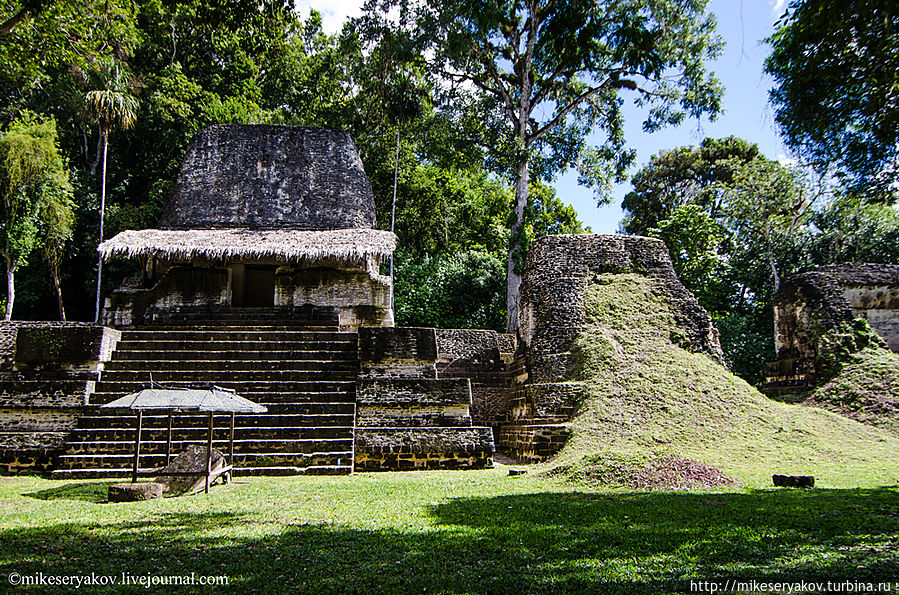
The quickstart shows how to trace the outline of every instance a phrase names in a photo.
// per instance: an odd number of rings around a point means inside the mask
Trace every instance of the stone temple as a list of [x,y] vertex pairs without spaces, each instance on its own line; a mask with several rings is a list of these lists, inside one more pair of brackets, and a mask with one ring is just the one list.
[[[665,245],[656,239],[615,235],[563,235],[541,238],[530,247],[523,276],[517,337],[488,330],[394,327],[390,280],[378,269],[395,248],[395,235],[377,229],[372,191],[351,138],[338,131],[295,127],[220,125],[201,130],[191,143],[168,206],[157,229],[124,232],[99,246],[104,258],[136,258],[142,272],[106,299],[102,323],[0,323],[0,471],[51,472],[57,477],[122,477],[130,475],[135,424],[133,412],[99,407],[152,384],[174,387],[220,386],[267,407],[267,412],[236,416],[233,463],[237,474],[347,474],[357,471],[484,468],[492,466],[496,448],[522,461],[540,461],[555,454],[567,442],[569,421],[583,397],[583,387],[570,379],[573,343],[586,324],[583,298],[588,286],[611,274],[626,273],[647,277],[668,300],[684,347],[721,362],[721,351],[711,319],[675,276]],[[141,464],[148,469],[164,467],[169,436],[175,454],[206,438],[206,416],[144,414]],[[213,437],[215,447],[226,451],[230,438],[224,430]]]
[[113,294],[105,305],[103,323],[117,327],[129,327],[177,317],[209,317],[236,307],[278,308],[288,318],[296,308],[323,309],[337,314],[340,326],[393,325],[390,278],[379,273],[380,263],[394,252],[397,238],[390,232],[375,229],[375,198],[354,144],[347,134],[331,130],[278,126],[219,125],[206,128],[195,136],[182,163],[173,194],[158,229],[122,232],[99,247],[104,258],[127,257],[139,259],[144,276]]

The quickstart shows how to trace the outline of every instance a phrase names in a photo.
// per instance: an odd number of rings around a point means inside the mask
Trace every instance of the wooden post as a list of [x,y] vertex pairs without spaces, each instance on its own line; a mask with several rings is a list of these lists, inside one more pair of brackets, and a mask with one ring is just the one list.
[[168,415],[168,428],[167,435],[166,458],[166,467],[169,465],[171,452],[172,428],[172,412],[170,411]]
[[235,418],[235,414],[233,411],[231,414],[230,432],[229,443],[229,459],[228,464],[234,466],[234,436]]
[[136,483],[139,467],[140,446],[141,440],[142,414],[142,410],[137,410],[136,428],[135,437],[135,448],[133,464],[132,483]]
[[205,489],[205,493],[208,494],[210,485],[211,465],[212,453],[213,431],[213,412],[208,412],[208,436],[207,447],[206,466]]

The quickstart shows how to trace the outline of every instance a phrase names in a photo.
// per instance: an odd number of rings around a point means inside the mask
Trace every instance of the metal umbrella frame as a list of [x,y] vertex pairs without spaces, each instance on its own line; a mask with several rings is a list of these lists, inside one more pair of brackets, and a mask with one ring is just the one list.
[[151,387],[125,396],[101,406],[102,409],[127,408],[136,411],[135,443],[132,474],[132,483],[136,483],[138,475],[175,476],[201,475],[203,472],[183,471],[152,471],[142,472],[139,467],[143,411],[168,411],[166,454],[166,466],[170,463],[173,414],[198,412],[208,414],[208,429],[205,472],[205,493],[209,492],[212,469],[212,448],[215,413],[230,413],[229,444],[229,463],[223,467],[222,473],[228,473],[233,469],[234,447],[234,430],[236,413],[265,413],[267,408],[240,396],[233,390],[214,386],[202,389],[190,388],[174,388],[150,385]]

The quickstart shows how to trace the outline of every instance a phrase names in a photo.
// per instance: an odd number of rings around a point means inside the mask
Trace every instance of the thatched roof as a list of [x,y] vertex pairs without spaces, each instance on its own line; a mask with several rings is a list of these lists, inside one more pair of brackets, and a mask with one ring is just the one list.
[[159,225],[163,229],[200,229],[223,228],[276,229],[289,228],[311,230],[375,227],[375,207],[372,189],[355,145],[347,134],[330,129],[263,125],[216,125],[202,129],[193,138],[181,166],[172,196]]
[[249,258],[277,258],[287,260],[316,260],[330,258],[346,261],[360,261],[369,256],[388,257],[396,248],[396,237],[392,232],[369,229],[343,229],[323,231],[224,229],[173,230],[149,229],[137,231],[125,231],[102,243],[98,249],[104,260],[120,257],[152,256],[188,260],[197,256],[216,259],[232,257]]

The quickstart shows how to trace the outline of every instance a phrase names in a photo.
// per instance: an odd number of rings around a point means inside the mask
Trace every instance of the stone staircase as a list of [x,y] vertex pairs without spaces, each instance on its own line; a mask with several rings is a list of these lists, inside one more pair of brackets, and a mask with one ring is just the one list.
[[[172,320],[156,326],[124,331],[75,429],[70,433],[54,477],[127,477],[133,461],[135,416],[129,412],[98,409],[102,404],[149,386],[151,381],[167,387],[198,387],[214,385],[235,390],[240,395],[268,407],[268,413],[236,415],[233,462],[236,474],[349,474],[353,471],[356,377],[359,372],[356,332],[339,332],[336,318],[288,319],[266,310],[243,309],[214,319]],[[153,468],[165,465],[168,414],[144,413],[141,441],[141,468]],[[208,422],[204,415],[176,414],[173,418],[171,455],[177,455],[190,443],[206,443]],[[214,447],[228,453],[230,415],[215,416]]]

